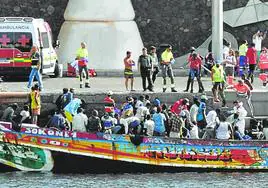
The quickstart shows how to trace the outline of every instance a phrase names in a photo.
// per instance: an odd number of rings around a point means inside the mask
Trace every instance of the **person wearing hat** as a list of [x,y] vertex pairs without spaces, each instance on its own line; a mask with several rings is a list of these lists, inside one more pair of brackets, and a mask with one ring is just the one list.
[[163,83],[163,92],[166,92],[167,87],[167,83],[166,79],[167,75],[170,79],[171,81],[171,92],[177,92],[177,90],[175,88],[175,84],[174,77],[173,73],[172,64],[173,63],[175,62],[172,51],[172,47],[169,45],[166,49],[161,55],[161,63],[160,63],[162,71]]
[[[147,89],[152,92],[153,92],[153,86],[151,74],[153,71],[153,62],[152,58],[147,52],[147,48],[143,48],[142,51],[142,55],[139,56],[138,63],[138,69],[141,75],[142,81],[143,90],[146,91]],[[148,82],[148,87],[146,84],[146,79]]]
[[226,104],[225,96],[224,92],[225,86],[225,73],[220,61],[216,61],[216,63],[212,68],[211,74],[211,78],[213,85],[212,90],[213,94],[214,102],[220,102],[218,95],[218,93],[221,97],[222,101],[222,104],[223,108]]
[[159,72],[159,62],[156,52],[156,48],[155,46],[151,46],[150,49],[150,55],[152,59],[153,68],[152,81],[154,83]]
[[114,114],[115,102],[113,98],[112,97],[113,93],[114,92],[110,91],[106,94],[108,95],[104,98],[104,106],[105,112],[109,113]]
[[89,83],[89,77],[87,63],[88,65],[88,51],[86,47],[86,43],[85,42],[81,42],[81,47],[77,50],[76,55],[76,60],[78,60],[79,77],[80,79],[80,88],[84,87],[83,86],[83,73],[84,71],[86,75],[86,79],[85,86],[86,88],[90,88]]

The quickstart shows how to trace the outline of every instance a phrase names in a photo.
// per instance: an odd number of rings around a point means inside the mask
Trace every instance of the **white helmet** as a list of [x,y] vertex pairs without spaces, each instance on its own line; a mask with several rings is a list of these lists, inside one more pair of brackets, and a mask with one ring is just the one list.
[[107,95],[109,95],[109,96],[113,95],[113,92],[112,91],[108,91]]

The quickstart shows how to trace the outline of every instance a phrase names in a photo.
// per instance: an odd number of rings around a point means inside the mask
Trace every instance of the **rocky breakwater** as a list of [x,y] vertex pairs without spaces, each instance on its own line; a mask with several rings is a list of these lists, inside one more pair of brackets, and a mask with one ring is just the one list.
[[143,45],[138,28],[134,20],[135,14],[132,5],[131,0],[78,0],[69,0],[64,16],[65,21],[62,26],[59,35],[59,39],[61,42],[61,46],[59,52],[59,58],[61,62],[65,64],[74,60],[76,51],[79,48],[82,41],[86,41],[89,54],[89,67],[105,70],[118,69],[124,69],[123,59],[126,55],[126,51],[129,50],[133,52],[134,60],[136,61],[142,49]]

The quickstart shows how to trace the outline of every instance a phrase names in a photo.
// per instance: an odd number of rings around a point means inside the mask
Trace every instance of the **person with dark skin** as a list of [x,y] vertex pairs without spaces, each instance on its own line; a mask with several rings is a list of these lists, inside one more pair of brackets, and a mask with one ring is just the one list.
[[244,82],[250,89],[251,90],[253,90],[253,87],[250,81],[248,80],[250,79],[247,79],[245,74],[242,74],[241,78]]

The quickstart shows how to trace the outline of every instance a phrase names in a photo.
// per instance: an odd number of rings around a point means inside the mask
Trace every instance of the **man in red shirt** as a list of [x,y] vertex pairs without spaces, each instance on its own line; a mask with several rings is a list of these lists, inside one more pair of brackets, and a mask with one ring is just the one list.
[[253,106],[251,102],[251,91],[248,85],[244,83],[244,81],[243,80],[239,80],[237,84],[233,85],[231,88],[235,89],[237,94],[238,100],[244,103],[245,105],[244,100],[248,105],[249,109],[251,113],[250,115],[253,117]]
[[172,112],[176,114],[179,115],[181,111],[186,110],[188,110],[189,103],[189,99],[185,98],[184,99],[180,99],[173,104],[171,109],[171,113]]
[[249,78],[251,79],[251,83],[253,83],[254,77],[254,72],[256,67],[257,61],[257,52],[255,48],[255,43],[252,43],[248,49],[246,55],[249,66],[249,71],[248,80]]

